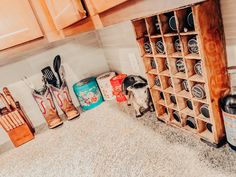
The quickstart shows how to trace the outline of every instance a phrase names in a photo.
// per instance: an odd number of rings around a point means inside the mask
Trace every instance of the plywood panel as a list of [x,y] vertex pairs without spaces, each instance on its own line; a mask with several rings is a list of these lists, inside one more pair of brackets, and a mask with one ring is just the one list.
[[0,0],[0,22],[1,20],[0,27],[0,50],[1,50],[20,44],[40,37],[43,36],[43,35],[35,17],[31,7],[28,0],[10,0],[12,1],[6,0]]
[[113,7],[122,3],[126,1],[129,1],[127,0],[90,0],[94,8],[97,13],[100,13]]
[[50,13],[58,30],[64,29],[66,27],[86,17],[86,12],[85,12],[81,3],[79,0],[78,1],[74,0],[45,0],[46,3],[48,7]]

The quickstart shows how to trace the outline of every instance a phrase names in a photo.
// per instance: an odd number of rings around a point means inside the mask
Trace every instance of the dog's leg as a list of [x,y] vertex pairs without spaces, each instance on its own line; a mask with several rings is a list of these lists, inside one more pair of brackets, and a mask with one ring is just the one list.
[[149,110],[150,112],[154,112],[155,110],[153,102],[149,88],[147,94],[148,94],[147,98],[148,96],[148,102]]
[[155,110],[152,100],[150,100],[149,104],[149,108],[150,112],[154,112]]
[[128,94],[127,98],[128,97],[127,101],[127,105],[130,106],[131,106],[131,104],[133,97],[132,93],[131,93],[129,90]]
[[135,100],[136,99],[133,99],[133,103],[132,101],[135,111],[136,115],[137,118],[142,116],[143,115],[140,111],[140,107]]

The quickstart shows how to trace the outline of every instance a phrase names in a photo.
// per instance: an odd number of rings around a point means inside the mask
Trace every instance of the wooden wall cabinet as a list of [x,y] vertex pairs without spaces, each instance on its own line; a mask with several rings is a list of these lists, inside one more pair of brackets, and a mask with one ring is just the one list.
[[[142,0],[83,0],[83,5],[81,0],[21,0],[23,1],[15,0],[8,1],[6,0],[0,0],[1,4],[0,11],[0,18],[1,22],[0,29],[0,50],[5,50],[0,52],[0,57],[1,61],[5,60],[9,60],[9,57],[12,58],[23,52],[30,51],[34,47],[35,49],[39,43],[39,49],[44,45],[71,36],[81,33],[91,31],[95,29],[99,29],[120,22],[136,18],[144,13],[148,13],[148,9],[159,11],[164,8],[169,8],[170,5],[163,0],[158,1],[158,6],[153,4],[157,3],[156,0],[148,0],[150,1]],[[172,6],[176,7],[190,3],[202,1],[203,0],[180,0]],[[86,14],[85,7],[87,11]]]
[[1,20],[0,29],[0,50],[2,50],[19,44],[39,38],[43,36],[42,32],[36,19],[29,3],[28,0],[10,0],[12,1],[4,0],[0,0],[0,22]]
[[93,7],[96,12],[96,13],[100,13],[112,8],[113,7],[114,7],[126,1],[129,1],[127,0],[90,0]]
[[[227,64],[224,33],[219,2],[218,0],[210,0],[201,3],[155,14],[137,19],[132,21],[138,45],[140,49],[140,55],[142,56],[153,101],[155,106],[157,118],[171,126],[177,127],[198,137],[205,142],[209,142],[216,147],[220,146],[225,137],[224,125],[219,104],[219,98],[223,97],[229,89],[229,81],[227,75]],[[213,21],[211,17],[217,17]],[[208,115],[204,110],[208,109]],[[153,67],[153,60],[156,66]]]
[[73,35],[80,33],[94,30],[94,25],[89,17],[87,18],[87,14],[80,0],[13,0],[9,1],[5,0],[0,0],[1,5],[0,8],[0,18],[1,22],[0,27],[0,65],[4,65],[18,60],[17,57],[20,59],[22,55],[29,53],[35,52],[39,49],[41,49],[48,46],[49,42],[56,46],[56,43],[52,43]]
[[54,22],[57,29],[60,30],[61,30],[83,19],[86,17],[86,13],[80,0],[45,0],[51,16]]

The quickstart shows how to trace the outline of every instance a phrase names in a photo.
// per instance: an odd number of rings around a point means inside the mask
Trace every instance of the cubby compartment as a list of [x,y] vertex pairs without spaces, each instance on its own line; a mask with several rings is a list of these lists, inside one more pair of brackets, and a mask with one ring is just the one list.
[[158,75],[157,74],[153,74],[147,73],[147,80],[150,87],[151,89],[155,84],[155,79]]
[[183,97],[177,96],[177,101],[179,108],[179,110],[183,113],[187,115],[189,115],[193,117],[195,116],[193,109],[194,110],[193,104],[191,100],[192,99],[188,99]]
[[183,123],[183,127],[184,129],[189,131],[193,133],[197,133],[198,126],[196,118],[190,115],[186,114],[184,114],[182,113],[181,115]]
[[171,70],[171,72],[174,77],[182,79],[186,79],[187,78],[186,74],[186,70],[184,62],[185,61],[181,58],[169,58],[169,62]]
[[151,57],[143,57],[143,62],[145,67],[145,71],[148,73],[157,73],[157,62],[155,58]]
[[202,138],[208,141],[213,142],[214,142],[213,129],[213,125],[210,123],[198,119],[197,121],[198,127],[198,133],[200,136]]
[[182,125],[181,115],[179,111],[168,108],[170,109],[168,109],[169,113],[170,123],[175,125],[179,127],[183,126]]
[[161,24],[161,28],[164,35],[177,35],[177,29],[176,18],[174,12],[175,11],[171,11],[171,12],[160,14],[159,17]]
[[169,114],[168,110],[165,106],[158,104],[157,105],[157,117],[162,120],[166,122],[169,120]]
[[154,79],[154,84],[152,88],[158,90],[162,90],[162,85],[161,81],[160,76],[156,75]]
[[198,101],[203,103],[207,103],[207,99],[208,95],[207,95],[205,83],[196,82],[192,81],[190,81],[191,95],[192,93],[193,100]]
[[194,101],[194,105],[197,118],[206,122],[211,123],[210,112],[209,104],[204,103],[196,101]]
[[185,56],[186,59],[201,59],[200,56],[199,46],[199,42],[198,35],[181,35],[181,41],[183,45],[183,52]]
[[164,42],[162,38],[163,37],[159,37],[157,38],[151,38],[151,41],[153,48],[154,51],[153,52],[156,57],[165,57],[166,55],[166,51]]
[[170,76],[169,64],[167,58],[157,58],[156,62],[157,60],[158,70],[160,75],[169,76]]
[[151,68],[149,71],[146,71],[150,74],[152,74],[157,75],[158,73],[156,62],[157,61],[153,58],[152,57],[149,61],[150,63],[149,64]]
[[188,8],[181,9],[176,11],[176,15],[178,20],[178,24],[179,32],[182,33],[191,33],[195,32],[195,25],[194,18],[192,10],[192,7],[186,7]]
[[182,46],[182,45],[178,36],[167,36],[169,37],[164,37],[165,45],[166,43],[166,48],[168,56],[172,57],[176,57],[177,58],[182,57],[182,52],[181,54]]
[[147,25],[147,29],[152,39],[153,36],[154,38],[160,36],[161,34],[160,28],[160,24],[158,20],[158,18],[155,14],[155,16],[147,17],[146,20]]
[[150,41],[148,37],[142,37],[144,38],[137,39],[138,45],[140,50],[141,56],[150,57],[154,56],[151,54],[153,54],[151,45]]
[[152,94],[154,104],[158,104],[166,106],[165,105],[165,97],[162,91],[158,90],[152,88],[151,91],[151,96]]
[[204,71],[202,63],[202,60],[196,59],[187,59],[185,60],[187,69],[187,74],[189,78],[189,80],[199,82],[205,82],[205,80],[203,76],[204,76]]
[[184,97],[189,99],[190,97],[191,99],[190,91],[189,93],[189,88],[188,81],[185,79],[174,78],[173,81],[175,90],[175,94],[176,92],[178,96]]
[[171,78],[172,77],[164,76],[160,76],[163,90],[169,93],[174,93],[173,82]]
[[134,29],[136,35],[136,39],[139,39],[144,37],[148,35],[146,25],[145,19],[138,19],[140,20],[136,20],[131,23],[133,23]]
[[164,92],[164,94],[166,101],[167,107],[178,111],[177,99],[175,94],[170,93],[166,92]]

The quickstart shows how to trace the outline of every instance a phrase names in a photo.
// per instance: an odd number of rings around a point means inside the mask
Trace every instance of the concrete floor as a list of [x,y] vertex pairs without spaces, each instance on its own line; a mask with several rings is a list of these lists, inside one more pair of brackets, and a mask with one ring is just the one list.
[[68,122],[65,122],[63,126],[53,130],[47,130],[42,133],[38,134],[34,140],[18,148],[5,152],[0,155],[0,177],[62,177],[127,177],[201,177],[236,177],[236,152],[232,151],[227,145],[221,148],[217,149],[210,147],[191,136],[179,130],[166,125],[156,120],[155,115],[149,113],[140,119],[133,118],[133,110],[122,107],[118,107],[114,102],[107,102],[94,109],[83,113],[79,119]]

